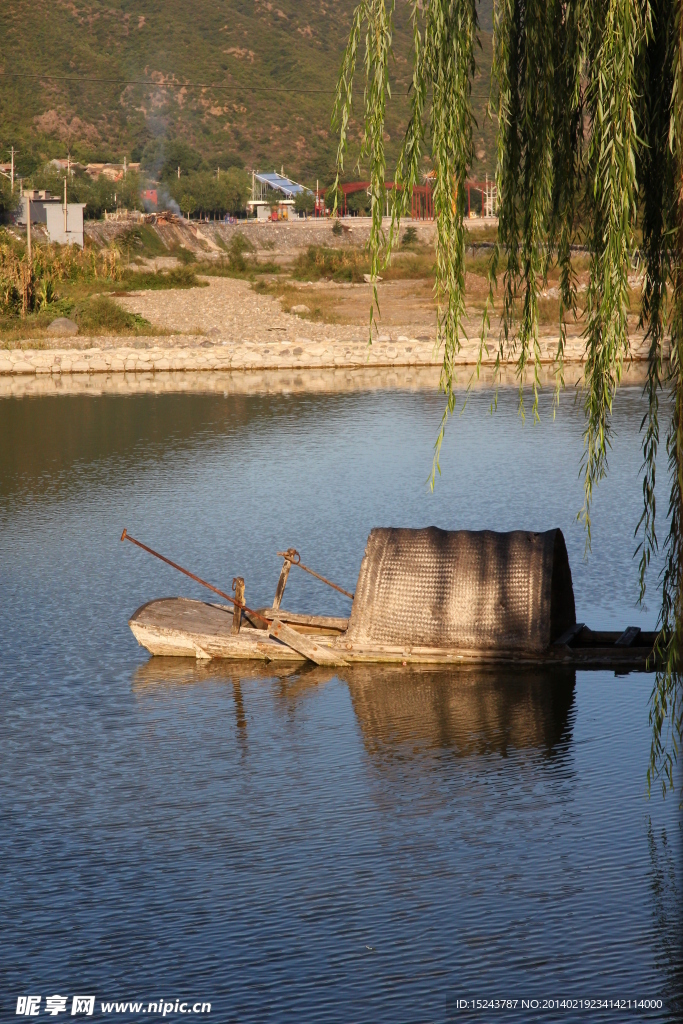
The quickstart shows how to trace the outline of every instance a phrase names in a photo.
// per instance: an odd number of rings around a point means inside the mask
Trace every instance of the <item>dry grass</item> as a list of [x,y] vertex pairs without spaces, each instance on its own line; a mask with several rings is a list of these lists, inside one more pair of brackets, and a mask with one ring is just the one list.
[[320,323],[337,324],[348,322],[341,317],[337,308],[338,296],[332,292],[318,289],[308,289],[294,286],[290,281],[282,280],[266,280],[262,279],[255,282],[252,287],[258,294],[267,294],[279,299],[282,309],[286,312],[291,312],[293,306],[304,305],[308,307],[309,312],[295,314],[306,320]]
[[[238,232],[218,260],[199,259],[183,250],[184,264],[173,269],[145,270],[124,266],[117,247],[99,250],[90,245],[86,250],[36,245],[31,279],[23,245],[7,232],[0,231],[0,346],[13,347],[30,338],[32,344],[50,346],[55,343],[46,328],[57,315],[75,318],[82,335],[134,336],[166,333],[136,314],[129,313],[108,297],[135,291],[205,287],[207,277],[222,276],[250,280],[255,291],[277,298],[285,312],[303,304],[309,308],[300,317],[318,323],[368,325],[373,290],[363,280],[370,270],[367,250],[357,247],[311,246],[286,266],[256,260],[253,245]],[[379,285],[380,327],[420,331],[435,322],[436,312],[434,248],[409,236],[409,243],[396,249]],[[489,294],[488,275],[492,249],[475,244],[495,236],[495,226],[483,226],[470,233],[466,259],[466,302],[470,333],[478,330],[478,321]],[[552,267],[539,302],[539,324],[543,333],[557,329],[559,315],[558,270]],[[582,330],[589,262],[586,254],[573,254],[579,318],[567,321],[572,333]],[[492,317],[501,312],[505,263],[501,261]],[[132,234],[124,240],[129,248],[155,249],[149,238]],[[633,322],[639,311],[640,295],[637,287],[631,291]]]

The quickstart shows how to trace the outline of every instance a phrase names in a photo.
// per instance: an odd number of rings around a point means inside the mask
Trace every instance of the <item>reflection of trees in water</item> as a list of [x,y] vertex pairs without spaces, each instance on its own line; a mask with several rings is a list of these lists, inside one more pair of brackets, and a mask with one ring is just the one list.
[[666,1003],[672,1020],[683,1020],[683,906],[681,887],[683,880],[683,866],[681,862],[683,835],[683,825],[679,820],[678,835],[671,837],[666,828],[661,828],[656,834],[650,818],[648,822],[648,843],[651,865],[651,885],[653,897],[653,914],[659,949],[655,951],[657,967],[666,978]]
[[486,668],[455,670],[374,666],[365,666],[357,671],[340,673],[347,683],[368,750],[403,748],[407,745],[423,748],[447,749],[459,757],[497,752],[505,757],[511,749],[536,749],[550,756],[558,744],[569,737],[571,731],[570,710],[574,700],[575,672],[572,668],[530,669]]
[[241,684],[249,680],[271,681],[286,713],[292,713],[304,696],[336,676],[346,683],[367,750],[373,753],[389,753],[394,750],[405,756],[407,748],[447,750],[458,757],[496,753],[505,756],[512,750],[527,749],[552,757],[558,746],[570,738],[576,671],[559,667],[541,668],[470,668],[464,669],[370,665],[339,669],[319,668],[309,664],[276,666],[259,663],[196,662],[192,659],[153,658],[137,669],[132,682],[136,693],[163,692],[209,681],[230,683],[233,687],[237,727],[246,734],[249,716],[242,699]]

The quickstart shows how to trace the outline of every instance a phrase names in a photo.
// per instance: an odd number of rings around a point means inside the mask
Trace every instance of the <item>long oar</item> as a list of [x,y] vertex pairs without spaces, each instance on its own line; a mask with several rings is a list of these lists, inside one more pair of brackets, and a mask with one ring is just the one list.
[[268,626],[274,620],[265,617],[260,613],[251,609],[247,606],[199,577],[191,572],[157,552],[128,534],[126,529],[124,529],[121,536],[121,541],[127,540],[156,557],[218,595],[224,598],[235,606],[240,608],[246,613],[259,619]]

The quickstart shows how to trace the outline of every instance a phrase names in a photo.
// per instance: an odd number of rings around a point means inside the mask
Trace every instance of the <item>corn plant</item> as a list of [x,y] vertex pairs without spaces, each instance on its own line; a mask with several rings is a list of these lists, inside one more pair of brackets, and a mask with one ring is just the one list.
[[55,247],[48,245],[35,245],[32,250],[32,258],[29,262],[27,252],[7,243],[0,243],[0,312],[26,315],[36,309],[43,309],[58,298],[54,283],[69,280],[89,280],[95,278],[119,280],[123,272],[120,256],[117,249],[82,250],[74,246]]

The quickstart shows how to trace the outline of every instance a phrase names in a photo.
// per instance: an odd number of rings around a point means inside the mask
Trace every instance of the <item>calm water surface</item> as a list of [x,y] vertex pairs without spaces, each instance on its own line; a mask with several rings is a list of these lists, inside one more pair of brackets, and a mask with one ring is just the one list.
[[[596,672],[422,672],[394,669],[288,672],[149,658],[133,639],[126,620],[138,605],[158,595],[203,596],[193,584],[118,538],[123,528],[224,588],[244,574],[249,604],[270,604],[279,572],[277,551],[294,544],[308,564],[353,590],[368,531],[375,525],[541,530],[560,525],[567,537],[579,619],[595,627],[654,626],[657,602],[638,609],[633,531],[640,512],[639,388],[620,395],[609,475],[595,501],[593,554],[584,561],[580,508],[581,415],[567,398],[554,421],[546,401],[540,427],[518,420],[516,393],[503,392],[492,418],[490,393],[478,393],[449,429],[436,494],[425,488],[443,400],[429,393],[231,397],[211,395],[14,399],[0,400],[0,732],[0,1017],[14,1020],[18,995],[91,993],[106,1001],[211,1001],[213,1021],[660,1020],[682,1020],[681,821],[677,798],[645,797],[651,675]],[[297,610],[347,614],[347,600],[293,570],[285,604]],[[661,1010],[521,1010],[521,999],[662,999]],[[465,1010],[459,999],[518,999],[517,1011]]]

